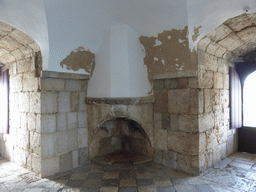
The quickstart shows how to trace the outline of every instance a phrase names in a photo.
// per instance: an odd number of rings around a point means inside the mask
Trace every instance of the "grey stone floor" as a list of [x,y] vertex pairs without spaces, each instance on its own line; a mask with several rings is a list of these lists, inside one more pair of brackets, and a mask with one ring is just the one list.
[[240,192],[247,191],[252,192],[256,191],[256,155],[240,153],[235,153],[224,160],[213,168],[197,177],[192,177],[186,174],[177,172],[158,164],[150,163],[139,165],[102,165],[92,163],[65,173],[60,174],[47,178],[40,179],[31,172],[15,164],[0,158],[0,191],[35,192],[54,192],[61,191],[78,192],[82,191],[87,192],[137,192],[135,191],[144,192],[210,192],[215,191],[224,192],[231,191]]

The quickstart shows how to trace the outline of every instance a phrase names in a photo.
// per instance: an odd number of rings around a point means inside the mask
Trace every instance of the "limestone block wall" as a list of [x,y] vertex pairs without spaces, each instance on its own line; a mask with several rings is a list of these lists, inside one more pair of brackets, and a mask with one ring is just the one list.
[[66,171],[88,163],[88,144],[87,139],[88,135],[87,124],[87,116],[85,98],[87,93],[88,75],[74,74],[62,73],[43,71],[42,74],[40,89],[41,87],[41,114],[37,116],[36,121],[39,125],[36,130],[36,135],[40,135],[41,141],[41,152],[38,157],[41,158],[41,170],[34,170],[43,176],[52,175],[52,174]]

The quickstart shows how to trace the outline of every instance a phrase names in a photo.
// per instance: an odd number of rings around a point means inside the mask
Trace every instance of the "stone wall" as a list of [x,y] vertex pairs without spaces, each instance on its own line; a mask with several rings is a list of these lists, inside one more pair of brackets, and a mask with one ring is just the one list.
[[51,72],[43,71],[41,81],[41,114],[37,116],[36,122],[40,125],[35,133],[41,140],[41,152],[38,154],[41,159],[41,170],[33,170],[42,175],[43,176],[51,175],[55,173],[67,171],[73,168],[75,168],[89,162],[88,160],[87,123],[87,116],[85,98],[87,93],[88,75],[74,74]]

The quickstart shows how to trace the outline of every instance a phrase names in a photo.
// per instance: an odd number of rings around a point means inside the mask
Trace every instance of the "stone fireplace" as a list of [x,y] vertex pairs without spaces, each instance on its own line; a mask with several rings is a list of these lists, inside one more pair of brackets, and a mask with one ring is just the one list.
[[134,163],[134,164],[147,162],[153,159],[153,107],[154,99],[153,95],[148,97],[132,98],[86,98],[88,117],[88,136],[89,154],[90,160],[105,164],[122,163]]

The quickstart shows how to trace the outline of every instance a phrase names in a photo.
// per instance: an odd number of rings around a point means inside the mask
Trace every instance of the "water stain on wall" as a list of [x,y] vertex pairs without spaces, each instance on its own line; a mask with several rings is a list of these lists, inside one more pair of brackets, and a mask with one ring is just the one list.
[[84,69],[88,74],[89,72],[91,77],[92,77],[95,66],[95,54],[88,50],[85,50],[85,48],[81,46],[79,46],[76,50],[71,52],[67,57],[60,62],[60,64],[62,67],[63,68],[65,64],[68,70],[72,70],[77,71],[80,69]]
[[197,39],[199,35],[199,29],[203,27],[201,26],[197,27],[198,28],[194,27],[194,35],[193,33],[192,38],[192,39],[194,43]]
[[[181,70],[185,71],[186,70],[197,70],[197,54],[195,49],[191,50],[189,47],[188,34],[188,29],[187,25],[184,29],[180,30],[174,29],[166,31],[159,33],[157,37],[152,37],[140,36],[140,43],[144,46],[146,54],[144,59],[144,63],[147,67],[148,73],[148,80],[152,85],[152,76],[156,74],[162,74],[170,72],[176,72]],[[198,34],[195,35],[198,36]]]

